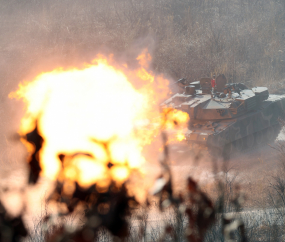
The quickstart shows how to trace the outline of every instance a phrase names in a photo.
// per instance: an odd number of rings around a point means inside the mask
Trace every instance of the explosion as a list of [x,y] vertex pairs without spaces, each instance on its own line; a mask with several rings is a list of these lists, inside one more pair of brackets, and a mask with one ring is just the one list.
[[[134,70],[128,69],[127,65],[120,66],[113,64],[110,58],[99,57],[90,64],[86,64],[82,69],[74,68],[66,70],[59,68],[47,73],[40,74],[34,80],[20,84],[18,90],[10,94],[9,97],[23,100],[26,105],[25,115],[22,119],[19,134],[23,137],[37,127],[39,133],[43,138],[43,143],[38,155],[41,168],[41,175],[62,181],[78,182],[80,186],[88,188],[92,183],[104,187],[109,185],[112,180],[122,184],[128,178],[131,170],[140,168],[144,161],[144,157],[140,154],[144,146],[151,143],[153,139],[159,132],[161,125],[161,117],[158,106],[161,100],[167,96],[169,92],[168,85],[169,81],[152,73],[149,68],[150,55],[145,51],[137,58],[141,68]],[[188,122],[187,118],[184,114],[181,122]],[[134,83],[141,83],[139,88],[134,88]],[[29,152],[35,148],[27,144]],[[68,154],[61,161],[60,154]],[[180,115],[177,111],[175,115]]]

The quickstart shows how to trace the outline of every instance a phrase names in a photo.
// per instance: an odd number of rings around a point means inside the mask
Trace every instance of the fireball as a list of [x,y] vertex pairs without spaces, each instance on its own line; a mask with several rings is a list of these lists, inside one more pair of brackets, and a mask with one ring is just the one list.
[[[121,183],[127,180],[132,170],[139,169],[145,160],[141,153],[144,146],[151,143],[154,137],[159,131],[159,126],[154,124],[160,123],[159,102],[169,94],[168,85],[169,81],[161,76],[157,76],[149,70],[150,55],[145,51],[137,58],[141,68],[131,71],[124,63],[120,66],[111,64],[109,58],[99,57],[90,64],[86,64],[82,69],[74,68],[66,70],[62,68],[58,68],[50,72],[40,74],[34,80],[21,83],[17,91],[10,94],[11,98],[21,99],[26,105],[25,115],[22,119],[19,133],[22,137],[34,129],[36,124],[44,142],[38,155],[41,168],[41,175],[64,181],[78,182],[82,187],[88,187],[95,183],[106,187],[112,180]],[[59,159],[59,154],[67,154],[63,161]],[[141,82],[140,88],[135,88],[133,84]]]

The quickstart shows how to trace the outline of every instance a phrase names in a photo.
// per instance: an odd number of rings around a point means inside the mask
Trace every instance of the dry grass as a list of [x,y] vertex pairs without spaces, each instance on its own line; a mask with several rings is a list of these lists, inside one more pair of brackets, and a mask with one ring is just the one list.
[[[80,66],[84,62],[89,62],[99,53],[109,54],[114,52],[114,58],[127,60],[131,66],[134,58],[142,48],[148,47],[153,56],[153,69],[175,80],[182,77],[195,81],[202,76],[209,76],[214,73],[224,73],[230,82],[243,82],[251,86],[266,85],[272,90],[284,90],[283,76],[285,71],[284,52],[284,5],[282,1],[272,0],[262,0],[258,1],[246,0],[241,1],[233,0],[225,1],[187,0],[183,1],[161,0],[107,0],[103,1],[57,0],[34,0],[12,1],[0,0],[0,50],[1,56],[0,63],[1,87],[0,94],[3,104],[2,108],[3,116],[1,132],[6,135],[18,127],[19,119],[18,109],[13,107],[6,98],[8,94],[22,79],[28,79],[43,71],[48,71],[59,66],[65,67]],[[218,190],[220,194],[213,210],[216,214],[214,226],[199,227],[196,222],[200,215],[197,211],[204,211],[210,204],[199,188],[193,185],[188,192],[200,196],[200,200],[190,196],[196,207],[187,213],[188,221],[185,226],[192,229],[198,236],[191,237],[188,230],[186,234],[191,241],[223,241],[228,238],[252,241],[272,241],[282,240],[283,228],[283,211],[284,189],[283,172],[273,179],[269,187],[269,206],[282,216],[276,217],[271,215],[265,216],[263,224],[251,222],[262,221],[258,215],[255,219],[251,211],[242,215],[238,193],[233,193],[235,187],[231,180],[219,181]],[[186,214],[178,209],[184,204],[183,198],[173,196],[171,183],[167,183],[167,187],[163,190],[174,207],[174,215],[165,222],[172,225],[165,230],[152,229],[149,236],[154,242],[165,236],[163,241],[185,241],[182,235],[184,223],[181,218]],[[140,229],[130,233],[130,240],[144,239],[147,230],[146,219],[142,218]],[[48,230],[49,235],[60,236],[66,232],[61,225]],[[99,241],[111,238],[104,229],[98,231]],[[5,220],[5,211],[0,211],[2,217],[12,229],[16,228],[10,220]],[[9,153],[0,155],[4,163],[14,151],[7,149]],[[239,212],[229,219],[226,214],[233,211]],[[47,238],[45,235],[35,237],[36,240]],[[42,223],[36,232],[42,233]],[[133,231],[131,222],[129,227],[123,227]],[[232,229],[226,226],[234,223]],[[263,215],[272,211],[264,210]],[[5,146],[3,139],[0,145]],[[189,220],[190,215],[196,218]]]
[[2,0],[0,5],[1,21],[0,33],[1,55],[0,70],[5,82],[18,81],[31,75],[59,66],[65,66],[78,65],[84,61],[89,61],[98,53],[114,53],[116,57],[132,60],[138,50],[148,46],[153,53],[153,69],[177,79],[183,77],[193,80],[214,73],[224,73],[230,82],[244,82],[254,85],[260,84],[267,85],[272,82],[280,82],[284,73],[283,48],[284,44],[283,35],[284,13],[282,4],[277,1],[238,1],[234,0],[226,1],[217,0],[211,1],[167,1],[147,0],[143,1],[133,0],[80,1],[76,0],[69,1],[65,0],[58,1],[26,0],[18,4],[14,1],[6,1]]

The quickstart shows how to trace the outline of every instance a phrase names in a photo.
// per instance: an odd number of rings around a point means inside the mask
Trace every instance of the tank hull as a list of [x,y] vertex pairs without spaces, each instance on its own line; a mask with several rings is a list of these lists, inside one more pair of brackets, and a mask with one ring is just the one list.
[[211,120],[194,120],[186,133],[186,141],[190,146],[194,143],[216,150],[233,153],[235,151],[240,151],[250,149],[259,144],[268,143],[276,139],[281,127],[278,120],[284,117],[285,103],[285,95],[269,95],[268,99],[262,102],[262,103],[258,108],[247,113],[239,117],[233,119]]

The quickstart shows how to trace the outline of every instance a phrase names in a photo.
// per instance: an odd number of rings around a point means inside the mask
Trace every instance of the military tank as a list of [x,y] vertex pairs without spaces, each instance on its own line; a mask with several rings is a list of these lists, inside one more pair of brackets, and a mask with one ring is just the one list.
[[213,91],[211,84],[211,78],[202,78],[198,81],[187,84],[184,78],[178,81],[180,88],[184,86],[184,90],[177,93],[163,103],[164,106],[170,106],[188,113],[190,117],[189,125],[185,135],[185,140],[191,149],[207,149],[215,154],[221,154],[225,157],[229,157],[230,155],[252,149],[259,145],[269,143],[275,140],[280,131],[281,127],[278,119],[284,117],[285,101],[285,95],[269,95],[267,87],[261,87],[247,88],[243,83],[228,83],[224,75],[219,75],[216,79],[216,86]]

